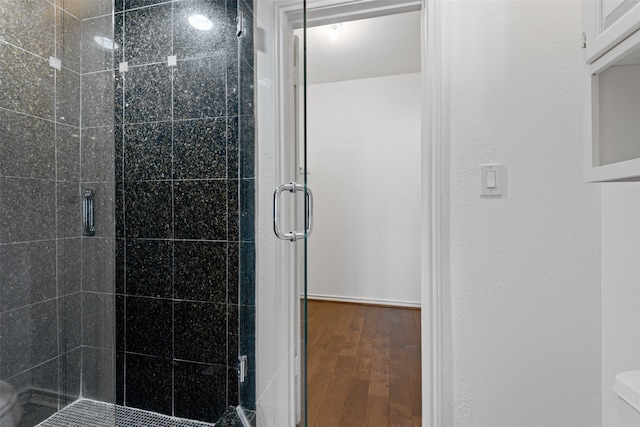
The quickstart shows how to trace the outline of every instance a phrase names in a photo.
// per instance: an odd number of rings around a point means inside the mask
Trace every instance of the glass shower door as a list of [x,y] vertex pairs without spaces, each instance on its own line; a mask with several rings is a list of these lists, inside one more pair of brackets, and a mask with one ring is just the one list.
[[113,373],[115,362],[115,282],[114,177],[113,52],[113,0],[65,1],[0,1],[0,425],[29,427],[70,406],[81,397],[104,401],[102,416],[115,424],[115,383]]
[[250,0],[239,0],[237,4],[236,31],[238,47],[237,67],[238,83],[238,124],[237,128],[238,148],[238,207],[239,213],[238,272],[237,279],[238,328],[235,336],[238,346],[237,372],[238,398],[237,415],[245,426],[256,425],[256,353],[255,349],[256,331],[256,318],[255,314],[256,302],[256,288],[255,205],[255,120],[254,83],[255,79],[254,64],[254,8],[260,5]]

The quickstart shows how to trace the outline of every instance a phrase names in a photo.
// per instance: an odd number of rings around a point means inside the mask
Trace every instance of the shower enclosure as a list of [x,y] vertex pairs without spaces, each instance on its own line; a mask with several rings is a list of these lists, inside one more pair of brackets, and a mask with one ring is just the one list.
[[199,425],[237,416],[235,408],[249,422],[255,409],[255,261],[253,0],[0,0],[0,425],[4,427],[47,425]]

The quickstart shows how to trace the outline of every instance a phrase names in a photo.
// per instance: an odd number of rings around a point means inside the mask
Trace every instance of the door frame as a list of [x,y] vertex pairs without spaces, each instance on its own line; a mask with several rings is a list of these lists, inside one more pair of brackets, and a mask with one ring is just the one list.
[[[391,11],[414,10],[418,6],[422,11],[422,74],[421,95],[422,99],[421,168],[422,219],[421,240],[421,300],[422,418],[424,427],[438,427],[442,426],[443,408],[442,352],[443,348],[442,313],[443,247],[445,242],[442,230],[442,186],[443,180],[441,152],[442,107],[441,4],[436,0],[307,0],[307,21],[317,25],[328,24],[344,20],[345,16],[363,18],[385,15]],[[291,143],[293,135],[291,88],[294,76],[291,60],[293,30],[302,26],[301,0],[273,0],[275,36],[275,90],[277,98],[275,115],[278,138],[275,155],[276,167],[275,176],[283,183],[290,181],[286,168],[297,167],[297,159],[287,157],[286,143]],[[293,253],[290,243],[284,242],[276,250],[276,283],[285,283],[289,289],[294,289],[295,271],[291,261]],[[292,351],[287,363],[289,389],[287,404],[280,407],[280,411],[287,411],[278,419],[290,419],[289,425],[295,425],[296,399],[295,384],[296,360]],[[295,305],[297,299],[292,291],[288,311],[292,326],[297,324]],[[296,332],[291,326],[288,334],[290,342],[295,341]],[[261,354],[258,346],[258,367],[260,358],[269,356]]]

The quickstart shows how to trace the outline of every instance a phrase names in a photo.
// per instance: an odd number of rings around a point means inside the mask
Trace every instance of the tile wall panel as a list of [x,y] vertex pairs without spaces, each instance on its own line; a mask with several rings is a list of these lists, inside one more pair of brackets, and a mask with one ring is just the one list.
[[[238,311],[242,236],[253,239],[253,229],[245,229],[245,223],[253,222],[253,188],[253,164],[240,167],[242,161],[253,162],[251,140],[238,138],[241,122],[250,138],[254,135],[239,117],[238,40],[235,35],[236,2],[221,0],[185,0],[174,1],[124,0],[116,2],[115,39],[124,46],[114,65],[118,72],[120,62],[128,63],[128,71],[115,73],[115,148],[117,193],[116,212],[116,233],[119,242],[116,249],[117,329],[117,400],[126,405],[194,419],[215,422],[228,406],[238,404],[237,366],[239,320]],[[188,21],[195,13],[207,16],[214,27],[209,31],[197,30]],[[171,54],[176,56],[177,64],[169,67],[167,59]],[[249,68],[245,83],[253,78],[253,71]],[[253,111],[246,108],[244,113],[252,117]]]

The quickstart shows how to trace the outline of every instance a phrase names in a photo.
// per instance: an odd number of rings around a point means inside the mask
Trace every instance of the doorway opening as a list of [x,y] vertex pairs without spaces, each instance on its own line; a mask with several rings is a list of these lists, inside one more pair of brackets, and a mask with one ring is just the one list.
[[[306,120],[295,120],[307,127],[300,126],[298,182],[306,182],[315,197],[314,234],[306,244],[307,350],[306,386],[308,400],[305,413],[309,425],[391,425],[421,423],[420,336],[421,276],[421,83],[421,11],[395,10],[372,17],[344,16],[324,25],[307,24],[306,37],[306,74],[301,73],[297,81],[306,83]],[[303,91],[299,91],[299,117],[304,117]],[[298,265],[298,283],[304,283],[303,266]],[[299,244],[297,260],[302,263],[305,248]],[[301,41],[305,35],[301,28],[293,32]]]

